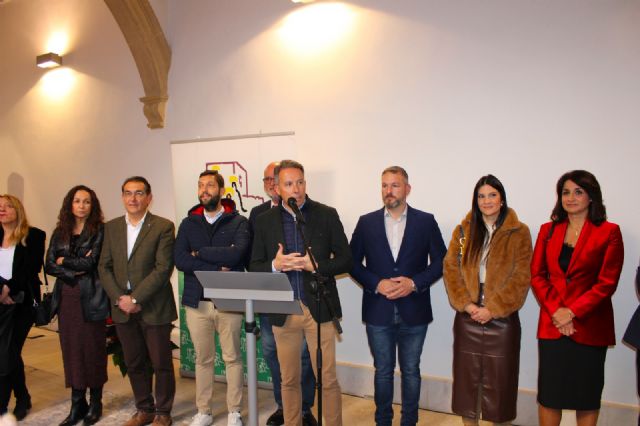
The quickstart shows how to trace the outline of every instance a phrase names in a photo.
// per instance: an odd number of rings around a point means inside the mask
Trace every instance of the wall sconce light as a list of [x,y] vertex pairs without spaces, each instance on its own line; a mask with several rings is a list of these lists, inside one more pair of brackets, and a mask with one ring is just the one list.
[[310,3],[314,1],[315,0],[290,0],[294,3],[303,3],[301,4]]
[[62,57],[56,53],[51,52],[37,56],[36,61],[37,66],[41,68],[52,68],[57,67],[62,65]]

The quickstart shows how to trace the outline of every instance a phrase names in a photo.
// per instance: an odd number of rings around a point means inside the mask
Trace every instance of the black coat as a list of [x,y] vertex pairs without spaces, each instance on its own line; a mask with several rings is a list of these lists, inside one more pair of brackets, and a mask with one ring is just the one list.
[[[58,229],[53,233],[46,257],[46,273],[57,278],[55,283],[52,307],[52,315],[57,314],[62,290],[64,283],[79,285],[80,289],[82,309],[85,321],[98,321],[105,320],[109,315],[109,300],[100,282],[98,275],[98,263],[104,236],[104,229],[102,225],[94,236],[89,236],[84,230],[79,237],[72,252],[69,242],[63,242]],[[63,265],[57,265],[55,260],[60,257],[64,257]]]
[[[246,262],[250,248],[250,236],[248,220],[236,211],[226,212],[212,225],[208,224],[202,213],[202,209],[196,206],[181,223],[178,231],[174,248],[174,256],[176,268],[184,273],[184,284],[182,298],[182,304],[196,309],[203,296],[203,288],[194,273],[196,271],[220,271],[223,266],[235,271],[244,271]],[[191,254],[197,252],[195,256]]]
[[[44,247],[46,235],[44,231],[30,226],[26,240],[26,246],[19,242],[16,245],[13,262],[13,277],[7,284],[10,289],[10,294],[13,298],[21,292],[24,294],[24,303],[33,304],[32,294],[39,303],[40,301],[40,288],[41,282],[38,275],[42,267],[43,263]],[[0,241],[2,241],[4,234],[4,230],[0,226]]]
[[[337,318],[342,316],[339,297],[334,276],[349,272],[352,266],[352,256],[343,227],[336,210],[332,208],[307,198],[305,216],[306,220],[305,233],[307,239],[318,264],[318,272],[323,276],[328,278],[326,285],[329,300]],[[278,249],[278,243],[285,245],[281,212],[281,208],[273,208],[257,216],[255,225],[250,270],[254,272],[272,272],[272,263]],[[313,277],[311,273],[304,271],[303,275],[305,303],[308,307],[313,318],[322,322],[330,321],[331,317],[324,303],[318,314],[312,284]],[[287,315],[269,315],[272,325],[279,326],[284,325]]]
[[[640,306],[638,306],[627,328],[623,338],[623,341],[640,350]],[[636,283],[636,290],[640,295],[640,266],[637,270],[635,285]],[[640,381],[639,384],[640,387]]]

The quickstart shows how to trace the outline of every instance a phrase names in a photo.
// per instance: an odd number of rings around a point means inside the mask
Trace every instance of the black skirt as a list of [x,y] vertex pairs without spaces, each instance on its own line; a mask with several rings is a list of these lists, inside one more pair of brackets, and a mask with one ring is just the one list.
[[591,346],[578,343],[563,335],[560,339],[539,339],[538,402],[545,407],[555,409],[563,409],[587,411],[600,409],[602,391],[604,384],[604,368],[607,346]]

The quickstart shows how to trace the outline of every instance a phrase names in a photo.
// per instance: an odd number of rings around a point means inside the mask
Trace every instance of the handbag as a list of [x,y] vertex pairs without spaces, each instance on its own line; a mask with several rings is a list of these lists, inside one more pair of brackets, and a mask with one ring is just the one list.
[[33,307],[32,305],[33,312],[34,324],[37,326],[44,326],[49,324],[52,318],[51,309],[53,293],[49,292],[47,275],[44,269],[44,261],[43,264],[43,273],[45,281],[45,290],[40,303],[38,303],[33,292],[33,290],[30,284],[26,285],[31,294],[33,301]]

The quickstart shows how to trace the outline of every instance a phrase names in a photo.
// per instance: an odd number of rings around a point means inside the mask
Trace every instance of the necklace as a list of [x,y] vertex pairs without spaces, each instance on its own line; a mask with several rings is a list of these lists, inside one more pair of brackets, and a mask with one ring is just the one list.
[[575,226],[571,221],[569,225],[574,231],[574,233],[576,237],[578,237],[584,224],[584,223],[579,226],[580,227]]

